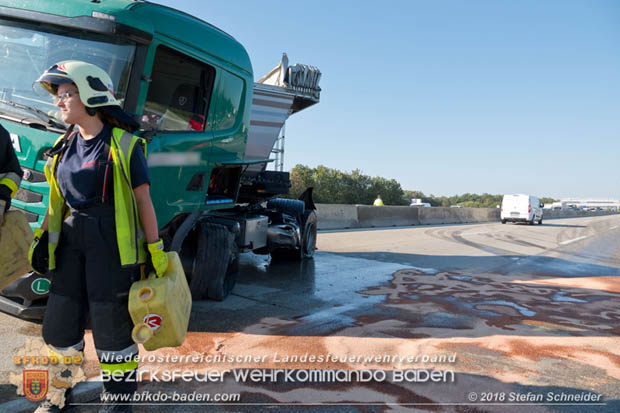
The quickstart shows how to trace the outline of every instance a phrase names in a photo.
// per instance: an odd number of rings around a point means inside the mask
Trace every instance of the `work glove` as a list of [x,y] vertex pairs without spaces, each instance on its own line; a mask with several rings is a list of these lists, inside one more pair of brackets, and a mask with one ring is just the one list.
[[34,271],[39,274],[44,275],[48,270],[48,232],[40,228],[34,229],[34,237],[28,253],[28,260]]
[[163,241],[160,239],[153,243],[146,244],[150,254],[152,266],[158,278],[163,276],[168,267],[168,258],[166,253],[164,249]]

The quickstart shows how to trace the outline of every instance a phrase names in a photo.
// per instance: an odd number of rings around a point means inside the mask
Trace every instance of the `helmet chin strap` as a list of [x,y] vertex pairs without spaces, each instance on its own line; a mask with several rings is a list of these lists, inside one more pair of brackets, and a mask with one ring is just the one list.
[[86,111],[88,115],[93,116],[95,116],[97,112],[97,110],[96,108],[92,108],[88,107],[85,106]]
[[45,157],[51,157],[59,153],[63,152],[66,148],[68,143],[73,136],[74,132],[75,124],[71,124],[65,133],[64,138],[53,147],[48,150],[44,153]]

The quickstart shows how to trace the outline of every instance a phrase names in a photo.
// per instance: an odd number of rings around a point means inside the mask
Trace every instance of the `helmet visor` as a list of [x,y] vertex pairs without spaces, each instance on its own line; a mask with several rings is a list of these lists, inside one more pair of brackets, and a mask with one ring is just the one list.
[[33,90],[39,95],[43,97],[48,93],[52,95],[56,95],[57,91],[59,85],[66,84],[70,84],[74,82],[71,79],[65,76],[61,76],[47,73],[38,78],[33,84]]

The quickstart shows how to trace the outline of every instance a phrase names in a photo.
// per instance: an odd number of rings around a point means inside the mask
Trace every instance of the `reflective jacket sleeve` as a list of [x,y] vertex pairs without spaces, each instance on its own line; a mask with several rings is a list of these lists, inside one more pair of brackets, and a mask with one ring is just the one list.
[[15,195],[20,184],[23,173],[21,169],[12,144],[9,133],[0,125],[0,200],[6,201],[6,210],[10,205],[10,201]]

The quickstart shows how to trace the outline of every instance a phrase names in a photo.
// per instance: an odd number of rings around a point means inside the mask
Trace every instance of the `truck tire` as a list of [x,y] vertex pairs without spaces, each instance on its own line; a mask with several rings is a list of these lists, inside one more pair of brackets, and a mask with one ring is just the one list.
[[200,223],[198,228],[196,254],[191,278],[189,284],[193,299],[198,300],[205,298],[220,300],[226,298],[236,283],[238,261],[233,249],[234,243],[233,234],[223,225],[211,223]]
[[227,298],[232,291],[236,283],[239,271],[239,261],[237,252],[231,251],[229,256],[229,260],[224,277],[211,278],[209,281],[209,285],[207,291],[207,297],[212,300],[221,301]]
[[501,222],[502,224],[506,224],[506,220],[504,219],[502,219]]
[[280,198],[270,200],[267,204],[267,208],[271,208],[275,209],[280,212],[287,214],[299,219],[304,213],[304,204],[301,200],[296,200]]
[[315,211],[305,211],[305,215],[307,215],[303,233],[302,234],[301,259],[312,259],[316,248],[317,230],[317,216]]

